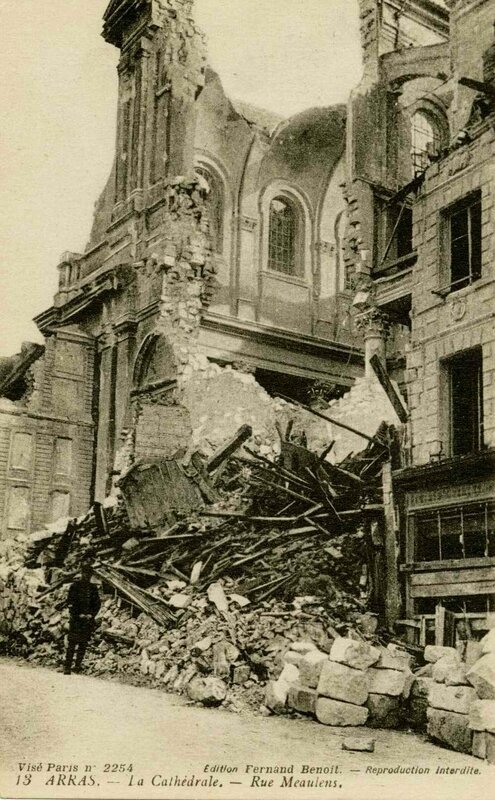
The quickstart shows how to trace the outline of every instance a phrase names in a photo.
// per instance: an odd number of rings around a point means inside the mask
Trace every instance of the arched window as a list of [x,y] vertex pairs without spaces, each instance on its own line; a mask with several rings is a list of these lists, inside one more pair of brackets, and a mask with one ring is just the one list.
[[223,251],[223,235],[224,205],[223,188],[220,179],[209,170],[199,165],[196,169],[196,173],[201,176],[208,186],[208,190],[206,202],[209,220],[209,228],[211,243],[214,252],[221,254]]
[[298,274],[297,254],[299,236],[297,211],[289,201],[281,197],[276,197],[270,202],[269,222],[268,265],[269,269],[291,275]]
[[422,111],[418,111],[413,114],[411,122],[411,151],[413,174],[417,175],[424,171],[429,164],[429,156],[437,154],[439,152],[442,142],[442,135],[441,130],[436,120],[429,114]]

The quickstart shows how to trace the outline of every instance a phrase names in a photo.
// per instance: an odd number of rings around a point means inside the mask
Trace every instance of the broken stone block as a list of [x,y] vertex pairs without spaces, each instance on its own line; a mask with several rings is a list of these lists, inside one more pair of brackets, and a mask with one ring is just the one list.
[[368,717],[369,712],[366,707],[334,700],[324,697],[318,697],[315,711],[318,721],[325,725],[334,726],[360,726],[365,724]]
[[412,656],[406,652],[397,648],[395,650],[392,645],[388,645],[387,648],[380,648],[380,657],[378,661],[374,666],[378,669],[410,670],[413,660]]
[[481,654],[484,655],[491,653],[495,653],[495,629],[491,629],[480,641],[481,649]]
[[289,684],[284,681],[277,680],[279,681],[269,681],[266,686],[265,693],[265,704],[272,712],[279,714],[286,713],[289,688]]
[[411,698],[408,705],[407,712],[407,719],[411,727],[420,731],[425,731],[427,723],[427,710],[428,706],[426,698]]
[[367,673],[362,670],[354,669],[343,664],[327,660],[323,664],[317,688],[318,694],[337,700],[358,705],[362,705],[366,702],[369,692],[370,680]]
[[347,751],[366,752],[374,752],[375,746],[375,739],[371,738],[347,738],[343,740],[342,745],[342,749]]
[[197,676],[190,680],[187,686],[187,693],[191,700],[201,703],[208,706],[212,706],[219,705],[225,698],[227,694],[227,685],[219,678],[212,676],[204,678]]
[[323,665],[328,659],[328,655],[317,650],[311,650],[305,654],[301,661],[299,666],[300,676],[300,682],[312,688],[316,688],[317,687],[320,675]]
[[464,686],[469,685],[467,678],[467,666],[465,663],[461,662],[458,667],[454,668],[452,672],[451,672],[446,676],[445,683],[448,686]]
[[367,723],[370,727],[383,728],[395,728],[399,726],[400,722],[400,705],[399,698],[381,694],[369,694],[366,705],[369,710],[369,715]]
[[249,680],[251,671],[249,665],[245,664],[241,664],[237,665],[232,665],[231,670],[231,680],[233,684],[241,685]]
[[300,653],[304,655],[311,651],[317,651],[318,649],[314,643],[310,641],[296,641],[298,642],[293,642],[290,649],[293,651]]
[[468,669],[474,665],[482,656],[482,646],[480,642],[473,640],[467,640],[465,648],[464,660]]
[[193,598],[189,595],[176,593],[171,596],[168,601],[169,605],[175,608],[180,609],[186,608],[191,602]]
[[495,699],[495,653],[490,653],[483,656],[469,669],[466,676],[468,681],[476,690],[477,694],[480,699]]
[[429,663],[423,666],[414,673],[416,677],[427,677],[431,678],[432,676],[433,664]]
[[495,700],[476,700],[471,705],[469,713],[469,726],[472,730],[481,731],[487,731],[495,734]]
[[477,731],[473,732],[472,745],[472,755],[477,758],[485,760],[487,755],[487,745],[485,732]]
[[289,684],[291,684],[299,681],[300,675],[300,670],[294,665],[290,664],[286,664],[283,669],[279,677],[279,680],[284,681]]
[[433,708],[429,707],[427,711],[427,731],[429,736],[448,745],[457,751],[470,754],[471,750],[472,735],[468,725],[468,716],[463,714]]
[[433,680],[439,683],[444,683],[450,674],[456,670],[459,665],[459,660],[450,655],[448,655],[441,658],[433,664],[432,671]]
[[316,690],[298,683],[294,683],[289,687],[288,698],[288,705],[295,710],[301,713],[314,714],[316,708],[317,694]]
[[357,669],[365,670],[379,660],[380,656],[380,650],[365,642],[342,637],[338,637],[333,644],[330,653],[330,660],[338,662]]
[[429,705],[432,707],[462,714],[468,714],[471,706],[476,699],[476,692],[471,686],[449,686],[438,683],[434,683],[429,694]]
[[303,654],[290,650],[283,656],[283,662],[287,664],[293,664],[298,668],[303,657]]
[[436,645],[426,645],[424,652],[424,660],[431,663],[435,663],[445,656],[450,656],[457,661],[460,661],[460,656],[455,648]]
[[369,692],[375,694],[380,694],[392,696],[399,696],[403,692],[406,679],[404,672],[390,669],[379,669],[373,668],[369,670],[370,682]]

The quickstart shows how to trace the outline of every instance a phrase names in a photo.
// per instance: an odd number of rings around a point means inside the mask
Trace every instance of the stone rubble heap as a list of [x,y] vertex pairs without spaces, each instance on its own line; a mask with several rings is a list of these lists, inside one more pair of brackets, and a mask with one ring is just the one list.
[[333,726],[361,726],[367,724],[372,727],[398,727],[402,724],[403,708],[412,684],[412,657],[404,650],[393,644],[376,646],[354,632],[346,637],[336,636],[328,652],[323,652],[311,642],[299,642],[292,646],[283,656],[283,668],[277,680],[269,682],[266,689],[266,705],[277,713],[285,713],[291,709],[314,716],[320,723]]

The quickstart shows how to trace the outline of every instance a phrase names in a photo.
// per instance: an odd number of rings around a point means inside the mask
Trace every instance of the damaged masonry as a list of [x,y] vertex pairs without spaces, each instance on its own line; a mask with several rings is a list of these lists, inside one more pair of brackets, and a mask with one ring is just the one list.
[[[494,298],[495,0],[413,0],[397,9],[395,0],[359,0],[364,75],[345,106],[312,108],[287,120],[228,98],[207,60],[203,39],[194,22],[192,0],[113,0],[105,11],[103,37],[120,51],[116,154],[111,174],[97,206],[86,252],[63,254],[53,306],[35,319],[46,344],[25,344],[18,355],[0,360],[0,485],[3,494],[0,551],[3,651],[40,663],[59,666],[63,658],[67,588],[89,557],[103,601],[84,668],[187,695],[192,702],[266,714],[307,715],[327,726],[414,729],[451,748],[495,764],[495,361]],[[373,740],[357,737],[346,746],[372,752]]]

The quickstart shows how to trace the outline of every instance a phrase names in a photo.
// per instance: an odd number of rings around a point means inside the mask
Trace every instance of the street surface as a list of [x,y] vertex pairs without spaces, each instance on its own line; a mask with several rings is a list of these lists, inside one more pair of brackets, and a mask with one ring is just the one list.
[[[245,716],[188,705],[185,699],[158,691],[80,675],[65,676],[55,671],[3,659],[0,663],[0,797],[5,798],[228,798],[323,798],[336,797],[351,800],[441,798],[460,800],[491,796],[495,770],[478,760],[436,746],[412,734],[384,730],[328,728],[313,721]],[[346,752],[341,749],[343,739],[351,736],[376,738],[375,753]],[[379,768],[408,769],[409,773],[375,774]],[[437,768],[457,768],[457,775],[436,774]],[[292,773],[273,772],[274,767],[292,768]],[[308,780],[323,782],[313,789]]]

